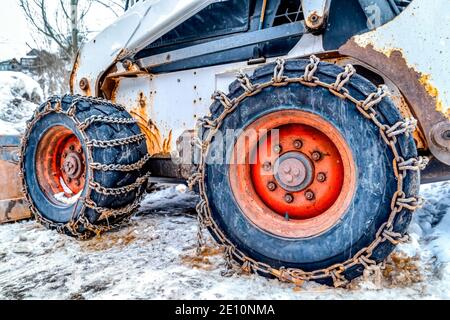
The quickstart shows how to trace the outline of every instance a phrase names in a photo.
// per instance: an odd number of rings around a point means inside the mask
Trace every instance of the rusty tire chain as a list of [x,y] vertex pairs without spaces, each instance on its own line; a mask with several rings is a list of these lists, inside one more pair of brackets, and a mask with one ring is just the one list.
[[[150,175],[150,173],[140,177],[131,185],[116,189],[103,187],[96,182],[92,180],[93,174],[90,174],[91,179],[87,184],[96,191],[102,194],[113,195],[122,195],[124,190],[132,191],[139,188],[137,197],[134,202],[122,208],[111,208],[99,207],[90,197],[91,190],[88,190],[85,198],[81,198],[73,210],[74,215],[79,205],[83,207],[78,217],[73,216],[70,222],[64,224],[51,221],[42,216],[34,205],[26,187],[25,178],[23,171],[23,159],[32,127],[42,118],[47,115],[54,112],[59,113],[64,113],[74,121],[89,149],[96,147],[104,148],[125,145],[143,140],[140,134],[126,139],[119,139],[108,141],[101,141],[93,140],[89,141],[84,131],[86,129],[95,122],[100,122],[112,124],[135,124],[137,120],[128,118],[119,118],[103,116],[92,116],[81,123],[75,115],[78,103],[84,101],[92,104],[109,106],[121,111],[127,111],[123,106],[114,104],[101,98],[86,97],[78,95],[74,95],[71,105],[65,113],[62,109],[62,100],[66,97],[53,96],[48,99],[43,108],[37,108],[34,113],[33,118],[27,122],[27,126],[21,142],[20,171],[19,175],[21,179],[23,187],[22,191],[28,203],[28,207],[33,214],[36,220],[48,228],[55,229],[60,233],[64,233],[68,232],[80,240],[84,240],[89,239],[92,234],[99,235],[125,224],[129,218],[139,207],[142,200],[145,195],[144,186]],[[93,170],[114,171],[120,171],[127,172],[141,169],[150,158],[147,153],[140,161],[130,165],[106,164],[94,163],[92,160],[92,152],[88,152],[87,156],[90,164],[89,169]],[[85,215],[85,208],[91,208],[101,214],[98,220],[106,225],[95,225],[91,223]],[[108,219],[120,217],[118,216],[125,216],[121,222],[114,224],[110,224]],[[81,226],[85,231],[79,232]]]
[[[282,281],[291,282],[299,286],[306,281],[317,280],[331,278],[335,287],[342,287],[350,283],[343,274],[349,268],[359,265],[369,272],[379,271],[384,263],[377,264],[371,257],[374,250],[384,241],[389,241],[395,245],[408,240],[408,235],[397,234],[393,229],[395,216],[404,209],[413,211],[422,206],[425,201],[420,197],[407,197],[403,189],[403,182],[408,170],[420,171],[424,169],[428,163],[429,159],[425,157],[404,160],[399,154],[397,147],[397,137],[401,134],[410,135],[415,129],[418,122],[414,119],[407,119],[390,126],[381,123],[377,117],[376,106],[384,97],[388,96],[388,90],[386,86],[379,86],[377,92],[372,93],[363,101],[354,98],[344,86],[355,72],[353,65],[347,65],[342,73],[338,75],[335,83],[331,84],[322,82],[314,75],[318,68],[320,60],[315,56],[310,56],[310,63],[306,66],[304,74],[297,78],[288,78],[283,75],[285,63],[284,59],[277,59],[273,77],[271,81],[259,84],[252,84],[248,76],[241,72],[236,76],[244,91],[241,95],[231,100],[222,92],[215,92],[212,98],[222,103],[223,111],[215,120],[208,116],[198,120],[197,129],[199,135],[196,139],[195,144],[200,150],[200,161],[197,172],[192,175],[188,182],[190,187],[198,186],[201,199],[196,208],[198,213],[199,228],[198,241],[199,245],[204,245],[203,229],[207,227],[214,235],[224,252],[227,266],[232,266],[233,259],[241,263],[241,269],[245,272],[256,272],[275,276]],[[273,268],[269,265],[252,259],[236,248],[221,230],[212,217],[205,186],[206,158],[212,139],[219,129],[224,119],[237,108],[242,101],[249,97],[256,95],[266,88],[286,86],[292,83],[297,83],[310,87],[320,86],[327,89],[337,97],[351,101],[365,118],[372,121],[378,128],[383,139],[393,152],[394,158],[394,173],[397,179],[397,189],[393,196],[391,203],[391,211],[388,221],[381,226],[376,234],[376,238],[369,246],[362,249],[347,261],[333,265],[327,268],[308,272],[299,269]],[[206,132],[205,137],[200,136],[200,132]]]

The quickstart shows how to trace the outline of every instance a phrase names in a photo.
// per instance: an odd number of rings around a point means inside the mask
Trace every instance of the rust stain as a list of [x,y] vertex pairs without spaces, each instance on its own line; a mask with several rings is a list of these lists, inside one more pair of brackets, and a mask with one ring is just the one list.
[[419,283],[423,281],[423,276],[420,271],[420,268],[418,268],[419,258],[417,257],[409,257],[402,253],[393,253],[387,260],[383,272],[384,280],[387,282],[388,286],[397,287],[406,287],[411,285],[415,283]]
[[[410,106],[409,105],[403,96],[399,93],[391,96],[391,97],[394,102],[394,103],[398,108],[403,118],[409,118],[413,117]],[[418,128],[413,133],[413,137],[416,143],[417,148],[423,150],[427,148],[427,144],[426,139],[422,131]]]
[[12,222],[25,219],[31,218],[31,213],[26,202],[24,198],[15,198],[17,199],[12,199],[0,200],[0,224],[3,223]]
[[311,12],[310,12],[306,20],[307,27],[312,28],[310,29],[315,29],[319,27],[323,24],[324,20],[323,16],[319,15],[319,13],[315,10]]
[[99,252],[107,250],[114,248],[124,248],[135,242],[139,239],[138,235],[134,229],[113,233],[103,234],[84,242],[79,242],[81,248],[89,252]]
[[182,263],[191,267],[195,269],[200,269],[208,271],[216,269],[216,267],[210,258],[214,256],[217,256],[223,253],[223,250],[218,248],[212,247],[207,246],[202,248],[200,253],[197,255],[185,255],[181,257]]
[[[384,54],[388,58],[399,59],[396,57],[401,57],[405,66],[409,69],[414,72],[418,81],[423,87],[428,95],[434,100],[435,110],[443,114],[450,120],[450,107],[445,107],[442,100],[439,96],[439,92],[437,88],[431,83],[431,75],[422,73],[418,71],[412,66],[408,63],[405,57],[406,56],[401,48],[384,47],[382,48],[375,48],[373,44],[369,42],[365,42],[360,40],[356,45],[362,49],[366,49],[369,51],[375,51]],[[343,48],[350,43],[349,41]]]
[[147,98],[143,92],[140,92],[138,96],[137,103],[136,107],[135,107],[130,110],[130,114],[138,121],[138,125],[147,138],[147,145],[148,151],[150,155],[159,155],[163,154],[165,155],[170,154],[171,149],[172,135],[172,131],[169,132],[169,136],[164,140],[159,129],[149,116],[148,111],[149,111],[148,102]]
[[430,78],[419,72],[409,65],[402,51],[397,49],[387,49],[379,50],[374,48],[373,44],[369,43],[358,44],[354,37],[339,49],[339,53],[355,58],[380,71],[396,85],[406,100],[411,109],[412,114],[418,119],[420,127],[426,139],[430,151],[441,161],[445,163],[450,163],[450,154],[435,144],[432,138],[432,129],[436,124],[450,119],[450,115],[442,113],[442,105],[437,97],[438,93],[430,83]]
[[[391,98],[404,118],[409,118],[414,116],[412,112],[411,107],[400,92],[398,91],[397,87],[389,87],[392,92]],[[361,64],[361,61],[353,59],[352,57],[344,56],[334,56],[329,54],[321,60],[327,62],[342,66],[349,63],[359,65],[370,71],[375,72],[375,71],[367,69],[367,64]],[[426,149],[427,145],[426,140],[422,131],[418,127],[418,129],[414,131],[413,136],[415,140],[416,144],[419,149]]]
[[77,55],[74,62],[70,76],[70,81],[69,86],[70,84],[70,90],[71,94],[74,94],[74,89],[75,91],[77,73],[79,68],[80,58],[79,54],[77,54]]
[[449,120],[450,118],[450,106],[446,108],[443,103],[442,99],[440,99],[439,91],[431,82],[431,75],[426,74],[422,74],[422,75],[419,80],[419,81],[424,87],[430,96],[436,99],[436,110],[444,114]]
[[[21,191],[22,185],[21,180],[19,177],[19,164],[11,161],[0,160],[0,170],[2,177],[0,180],[0,223],[29,218],[32,216],[26,204]],[[1,147],[3,153],[9,153],[18,152],[18,147]]]

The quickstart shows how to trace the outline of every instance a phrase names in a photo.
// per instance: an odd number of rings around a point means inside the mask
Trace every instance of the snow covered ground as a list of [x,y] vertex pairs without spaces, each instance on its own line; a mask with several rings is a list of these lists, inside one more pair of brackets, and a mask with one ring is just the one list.
[[42,91],[38,83],[30,77],[20,72],[10,72],[2,71],[0,74],[0,134],[9,135],[16,135],[24,131],[26,121],[30,119],[36,106],[42,101],[43,97]]
[[335,289],[308,282],[301,288],[274,280],[270,280],[254,275],[235,274],[225,278],[220,274],[224,269],[224,259],[209,241],[210,249],[198,257],[195,250],[197,226],[193,208],[197,197],[181,187],[171,187],[163,189],[147,197],[139,214],[131,223],[120,230],[86,242],[80,242],[48,230],[32,221],[4,225],[0,226],[0,298],[7,299],[169,299],[405,299],[450,299],[450,182],[423,186],[422,194],[428,199],[426,206],[416,213],[411,229],[412,242],[401,246],[395,251],[388,265],[392,267],[390,274],[380,279],[373,278],[357,280],[351,285],[351,289]]

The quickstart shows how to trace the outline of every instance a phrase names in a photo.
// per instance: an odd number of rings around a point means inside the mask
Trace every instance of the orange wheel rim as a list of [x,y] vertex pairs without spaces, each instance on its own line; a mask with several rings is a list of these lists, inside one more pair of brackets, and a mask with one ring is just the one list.
[[81,142],[71,130],[63,126],[55,126],[46,132],[40,141],[37,149],[36,166],[37,180],[42,191],[46,194],[47,198],[59,204],[68,205],[75,203],[79,198],[85,186],[86,180],[86,160]]
[[[335,225],[346,211],[352,200],[356,186],[356,171],[351,151],[344,138],[333,125],[319,116],[303,111],[288,110],[271,113],[260,118],[247,127],[239,137],[235,145],[230,166],[230,183],[235,198],[245,216],[258,227],[277,236],[292,238],[303,238],[318,235]],[[253,135],[257,135],[257,139],[248,139]]]

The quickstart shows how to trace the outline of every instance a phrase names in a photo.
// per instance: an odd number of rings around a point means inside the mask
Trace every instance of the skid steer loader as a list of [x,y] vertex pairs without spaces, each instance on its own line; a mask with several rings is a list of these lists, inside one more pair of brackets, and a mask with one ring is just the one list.
[[37,109],[23,136],[20,153],[20,175],[24,195],[37,221],[66,234],[85,239],[113,228],[135,212],[150,183],[157,181],[184,181],[199,194],[198,217],[201,228],[207,229],[222,248],[229,263],[235,261],[246,271],[295,283],[312,280],[340,287],[367,271],[375,271],[398,244],[408,239],[406,232],[413,213],[424,202],[419,196],[419,184],[450,179],[450,75],[448,2],[419,0],[149,0],[129,2],[125,14],[83,47],[72,68],[70,94],[51,98]]

